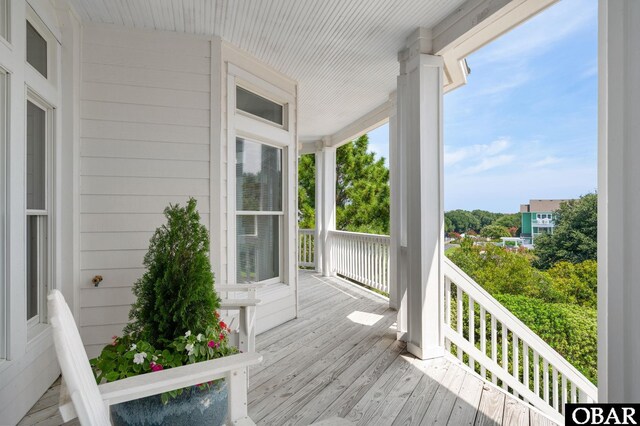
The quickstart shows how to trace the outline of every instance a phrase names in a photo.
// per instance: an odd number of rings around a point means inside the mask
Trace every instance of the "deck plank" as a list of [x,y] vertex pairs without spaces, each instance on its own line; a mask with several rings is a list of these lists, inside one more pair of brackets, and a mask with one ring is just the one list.
[[467,373],[464,369],[452,363],[451,368],[440,384],[432,401],[420,422],[421,425],[446,425],[452,411],[462,384]]
[[447,424],[454,426],[458,426],[473,425],[481,398],[484,382],[477,376],[473,374],[467,374],[465,378],[455,403],[453,410]]
[[419,423],[424,416],[435,395],[438,388],[444,376],[448,373],[451,363],[444,360],[440,363],[430,363],[428,367],[424,369],[420,381],[412,393],[409,397],[393,422],[393,426],[407,426]]
[[504,413],[503,418],[503,426],[524,426],[529,425],[530,420],[529,415],[529,408],[525,404],[520,401],[516,399],[511,397],[507,397],[505,401]]
[[493,386],[484,384],[483,390],[476,418],[474,424],[477,426],[492,426],[501,425],[504,411],[505,399],[505,394]]

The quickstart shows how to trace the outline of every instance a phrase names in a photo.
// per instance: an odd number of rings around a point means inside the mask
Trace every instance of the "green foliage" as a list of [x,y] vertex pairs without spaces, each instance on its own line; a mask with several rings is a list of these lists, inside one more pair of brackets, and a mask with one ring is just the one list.
[[389,171],[384,163],[384,158],[376,159],[375,153],[368,151],[369,137],[365,134],[356,140],[342,146],[337,149],[336,225],[337,229],[356,232],[363,232],[377,234],[389,234],[390,207]]
[[522,294],[532,297],[537,297],[546,300],[555,301],[551,281],[547,274],[532,267],[530,259],[527,255],[506,250],[504,248],[489,244],[485,246],[470,246],[464,239],[459,250],[448,252],[449,258],[491,294]]
[[555,227],[553,233],[538,236],[535,240],[535,252],[539,259],[535,263],[536,267],[543,269],[548,269],[558,262],[563,261],[574,263],[597,259],[597,194],[593,193],[582,196],[578,199],[561,203],[560,209],[555,214]]
[[479,232],[481,225],[480,219],[475,216],[469,211],[461,210],[453,210],[445,213],[445,220],[449,220],[451,224],[452,228],[450,231],[454,231],[460,233],[465,233],[469,230],[474,230],[477,232]]
[[[364,135],[359,138],[337,149],[336,164],[337,168],[336,205],[336,227],[341,230],[379,234],[389,234],[390,216],[390,202],[389,171],[384,162],[384,158],[376,158],[376,154],[368,150],[368,136]],[[300,228],[315,228],[315,155],[304,155],[300,157],[298,175],[299,182],[298,195],[298,219]]]
[[315,155],[311,154],[299,156],[298,169],[298,221],[300,229],[315,229]]
[[595,384],[597,380],[597,314],[595,309],[568,304],[552,303],[543,302],[538,299],[524,296],[500,294],[495,294],[495,298],[526,325],[565,358]]
[[515,213],[511,214],[505,214],[496,219],[492,224],[505,227],[511,231],[513,229],[512,236],[516,236],[520,235],[521,225],[522,218],[520,213]]
[[200,223],[200,216],[196,209],[196,200],[191,198],[185,207],[170,205],[164,212],[168,222],[158,228],[150,241],[149,249],[143,261],[147,271],[134,285],[133,291],[137,298],[131,309],[129,316],[132,321],[124,331],[148,342],[154,346],[161,346],[167,342],[171,342],[188,330],[205,330],[213,324],[214,312],[219,308],[219,301],[213,286],[214,282],[209,257],[209,238],[207,229]]
[[502,237],[511,237],[511,233],[507,227],[496,225],[486,225],[481,229],[480,236],[493,239],[499,239]]
[[[225,323],[215,319],[209,327],[203,333],[193,334],[189,331],[184,335],[179,336],[161,346],[155,346],[143,339],[138,339],[132,335],[125,335],[121,337],[114,336],[112,344],[105,346],[100,355],[90,361],[97,383],[110,382],[142,374],[218,358],[237,353],[237,349],[228,345],[228,335],[229,329]],[[163,403],[167,403],[169,399],[181,394],[186,389],[179,389],[163,393],[161,397]],[[208,388],[212,383],[205,383],[196,387],[202,389]]]
[[597,305],[597,262],[593,260],[588,260],[575,264],[563,261],[557,263],[547,271],[552,280],[552,284],[556,295],[563,303],[575,304],[596,309]]

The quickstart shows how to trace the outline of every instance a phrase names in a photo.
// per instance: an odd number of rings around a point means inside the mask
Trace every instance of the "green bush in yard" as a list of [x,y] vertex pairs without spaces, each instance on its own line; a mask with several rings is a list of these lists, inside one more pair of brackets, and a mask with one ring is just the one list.
[[535,298],[514,295],[498,294],[495,298],[526,325],[573,365],[590,380],[595,384],[597,383],[597,314],[595,309],[570,304],[552,303],[547,303]]

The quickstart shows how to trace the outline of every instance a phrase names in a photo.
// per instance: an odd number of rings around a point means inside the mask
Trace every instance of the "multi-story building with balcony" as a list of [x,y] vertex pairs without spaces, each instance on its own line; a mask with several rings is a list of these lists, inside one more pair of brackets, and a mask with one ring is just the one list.
[[555,213],[560,207],[561,203],[569,200],[530,200],[529,204],[523,204],[520,206],[521,220],[521,238],[526,242],[524,243],[533,245],[536,237],[541,234],[553,233],[555,225]]

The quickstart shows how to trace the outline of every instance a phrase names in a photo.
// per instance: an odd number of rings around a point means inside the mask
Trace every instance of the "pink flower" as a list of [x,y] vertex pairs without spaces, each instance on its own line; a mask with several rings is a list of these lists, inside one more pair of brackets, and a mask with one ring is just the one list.
[[226,338],[225,337],[224,333],[220,333],[219,337],[220,341],[222,341]]
[[226,323],[224,321],[220,321],[220,323],[219,323],[221,328],[224,329],[228,328],[227,327]]
[[150,365],[152,371],[154,372],[163,370],[163,366],[160,364],[153,362],[151,362]]
[[219,347],[219,343],[214,341],[215,340],[212,340],[208,342],[208,347],[212,348],[216,348]]
[[116,346],[117,344],[117,342],[118,336],[114,336],[116,335],[112,336],[113,343],[112,341],[112,346]]

